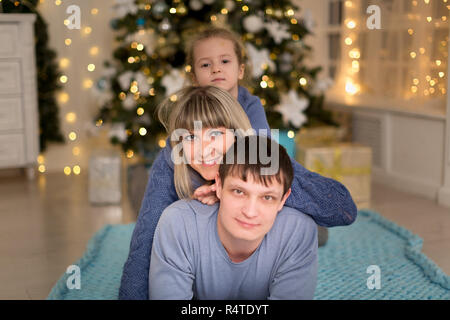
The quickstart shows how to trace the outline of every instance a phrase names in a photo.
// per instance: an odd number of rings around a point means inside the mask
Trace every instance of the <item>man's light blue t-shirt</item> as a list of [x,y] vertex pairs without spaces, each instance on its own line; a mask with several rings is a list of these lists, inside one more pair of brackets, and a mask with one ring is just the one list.
[[209,206],[195,200],[179,200],[165,209],[157,225],[153,245],[149,275],[149,299],[250,300],[277,299],[313,299],[317,276],[317,226],[310,217],[286,206],[279,212],[271,229],[266,235],[256,251],[247,259],[239,263],[232,262],[221,242],[217,232],[217,216],[219,204]]

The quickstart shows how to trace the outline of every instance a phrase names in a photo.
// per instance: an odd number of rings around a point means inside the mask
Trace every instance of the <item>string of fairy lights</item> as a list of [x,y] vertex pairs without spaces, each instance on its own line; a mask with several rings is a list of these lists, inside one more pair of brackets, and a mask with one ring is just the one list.
[[[75,40],[73,36],[64,36],[63,41],[65,50],[61,50],[61,57],[59,60],[59,66],[62,71],[59,81],[63,86],[63,90],[58,94],[57,98],[59,105],[63,108],[68,105],[71,97],[67,91],[67,85],[74,85],[70,80],[70,69],[74,50],[70,50]],[[77,158],[80,157],[82,150],[78,142],[79,134],[77,125],[79,121],[77,113],[73,111],[67,111],[64,116],[64,120],[70,129],[67,135],[68,140],[71,145],[71,151],[72,155],[75,159],[74,163],[77,163]],[[82,167],[78,164],[70,166],[66,165],[63,170],[65,175],[80,175]],[[85,76],[82,81],[81,86],[84,90],[90,90],[94,84],[93,79],[89,76]],[[40,154],[37,159],[39,172],[44,174],[47,170],[44,155]],[[79,29],[80,37],[90,37],[94,28],[86,25]],[[94,45],[89,47],[88,52],[88,56],[92,59],[98,56],[100,51],[99,47]],[[90,74],[96,70],[96,64],[90,62],[85,66],[85,70]],[[90,15],[94,17],[99,15],[99,8],[91,8]],[[63,4],[63,0],[57,0],[51,1],[47,0],[55,6],[58,7]],[[71,21],[64,19],[63,22],[66,35],[69,29],[67,27]],[[45,0],[40,0],[40,4],[44,4]],[[71,34],[77,30],[70,30]],[[76,50],[77,54],[80,51]],[[68,15],[64,12],[67,17]]]
[[[407,32],[413,45],[409,52],[410,65],[414,67],[407,86],[399,96],[404,99],[414,98],[423,99],[446,95],[447,89],[446,69],[447,69],[449,35],[448,14],[450,4],[449,0],[410,0],[411,9],[407,16],[409,26],[401,32]],[[346,94],[353,96],[363,91],[359,72],[360,68],[361,50],[358,45],[358,34],[365,25],[366,16],[361,16],[361,1],[349,0],[344,2],[345,16],[343,32],[344,50],[344,59],[342,63],[342,77]],[[439,5],[438,1],[442,2],[447,9],[444,15],[437,16],[440,11],[435,9]],[[438,44],[439,48],[433,51],[432,44]],[[435,30],[442,30],[443,32],[436,37]],[[431,57],[436,55],[437,50],[439,57]]]

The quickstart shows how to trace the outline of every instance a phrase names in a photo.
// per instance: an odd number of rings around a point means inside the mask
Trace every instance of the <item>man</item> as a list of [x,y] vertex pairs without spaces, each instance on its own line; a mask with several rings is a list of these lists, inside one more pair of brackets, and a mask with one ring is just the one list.
[[205,205],[195,200],[181,200],[174,203],[163,212],[156,229],[151,258],[149,277],[149,299],[207,299],[234,300],[249,299],[253,300],[270,299],[313,299],[317,275],[317,226],[310,217],[294,209],[283,206],[291,191],[290,187],[293,177],[293,171],[291,161],[284,148],[265,136],[249,136],[244,138],[238,138],[226,154],[215,178],[218,197],[221,201],[212,206]]

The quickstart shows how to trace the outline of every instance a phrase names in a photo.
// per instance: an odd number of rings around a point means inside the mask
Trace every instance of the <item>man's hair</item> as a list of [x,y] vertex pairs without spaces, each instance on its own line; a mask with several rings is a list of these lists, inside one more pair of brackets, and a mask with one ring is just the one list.
[[257,181],[267,187],[275,179],[279,183],[283,185],[283,196],[291,186],[293,178],[293,169],[291,160],[284,147],[280,145],[273,140],[265,136],[249,135],[251,136],[237,137],[235,142],[228,150],[224,157],[219,169],[219,174],[222,186],[226,177],[231,175],[240,178],[245,182],[250,174],[256,182]]

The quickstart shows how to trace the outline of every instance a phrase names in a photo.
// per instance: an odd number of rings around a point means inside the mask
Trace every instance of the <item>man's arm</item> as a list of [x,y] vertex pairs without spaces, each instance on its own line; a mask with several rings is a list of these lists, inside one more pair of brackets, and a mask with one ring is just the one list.
[[163,210],[178,199],[173,183],[173,171],[169,166],[164,158],[163,150],[155,160],[151,169],[146,190],[140,211],[131,240],[129,256],[124,266],[119,293],[119,299],[130,300],[148,300],[148,277],[150,261],[150,256],[155,229]]
[[293,235],[289,238],[289,242],[284,249],[283,260],[277,270],[269,289],[269,295],[268,299],[273,300],[313,300],[317,279],[318,260],[317,253],[318,244],[317,235],[317,227],[310,217],[303,216],[308,219],[304,219],[299,223],[299,219],[290,225],[297,225],[289,232]]
[[179,202],[168,208],[164,211],[158,224],[155,234],[151,257],[149,276],[149,298],[152,300],[190,300],[194,297],[193,286],[195,277],[194,272],[194,252],[191,239],[195,236],[195,224],[186,223],[185,218],[192,214],[191,209],[187,206],[178,206]]

